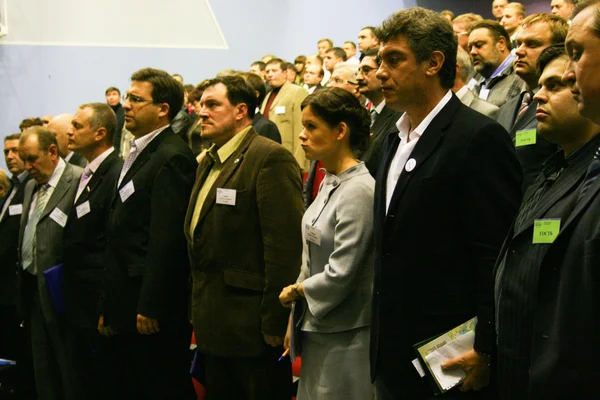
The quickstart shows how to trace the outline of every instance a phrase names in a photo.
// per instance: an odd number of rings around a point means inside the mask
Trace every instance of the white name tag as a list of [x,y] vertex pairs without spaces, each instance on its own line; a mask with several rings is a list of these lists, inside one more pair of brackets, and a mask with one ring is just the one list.
[[89,201],[87,201],[83,203],[76,207],[77,219],[81,218],[91,212],[90,204]]
[[490,92],[490,90],[486,88],[484,88],[480,90],[479,97],[480,99],[487,100]]
[[135,193],[135,189],[134,186],[133,181],[129,181],[125,186],[121,188],[119,192],[122,203],[124,203],[129,197]]
[[67,220],[67,216],[63,211],[58,208],[55,208],[50,215],[50,218],[53,220],[62,227],[64,228],[66,224]]
[[321,246],[321,231],[317,228],[313,226],[307,225],[305,227],[305,231],[306,239],[311,242],[319,246]]
[[235,206],[236,202],[236,191],[235,189],[231,189],[217,188],[217,192],[216,201],[217,204],[221,204]]
[[22,213],[22,204],[18,204],[14,205],[10,205],[8,211],[10,216],[17,215],[21,215]]
[[285,106],[276,106],[275,109],[275,114],[279,115],[280,114],[284,114],[286,110]]

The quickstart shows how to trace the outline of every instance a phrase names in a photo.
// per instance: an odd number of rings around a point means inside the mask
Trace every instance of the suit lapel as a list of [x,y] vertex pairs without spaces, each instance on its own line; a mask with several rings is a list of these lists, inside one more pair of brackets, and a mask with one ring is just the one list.
[[199,216],[197,226],[200,225],[203,219],[214,205],[216,200],[217,188],[224,188],[230,178],[237,170],[243,162],[244,155],[250,144],[257,136],[256,132],[252,127],[251,129],[233,154],[225,161],[217,179],[210,189],[204,202]]
[[467,90],[463,96],[461,100],[467,107],[470,107],[473,102],[475,98],[474,94],[469,90]]
[[[520,130],[526,129],[536,118],[536,113],[537,103],[536,101],[532,101],[525,112],[521,117],[522,118],[517,118],[511,131],[513,137],[516,137],[516,132]],[[518,106],[515,114],[518,115]],[[518,104],[520,105],[520,101]]]
[[403,169],[398,180],[391,199],[389,209],[395,209],[404,191],[413,177],[422,167],[436,149],[444,133],[445,128],[450,122],[457,108],[462,104],[454,94],[450,100],[433,120],[419,139],[415,147],[411,153],[409,159],[414,159],[416,162],[414,169],[410,172]]
[[188,241],[191,241],[191,236],[190,227],[192,219],[196,205],[198,195],[211,170],[213,164],[212,160],[208,154],[206,154],[199,164],[197,169],[196,176],[196,180],[192,190],[184,224],[184,229],[185,235]]
[[57,184],[57,185],[48,201],[44,210],[41,214],[39,220],[40,221],[52,212],[68,191],[71,185],[71,181],[74,179],[71,165],[67,162],[65,168],[62,175]]
[[284,100],[287,95],[289,85],[291,85],[291,83],[287,82],[280,88],[279,92],[273,101],[269,112],[270,117],[272,112],[273,114],[275,110],[275,107],[279,105]]
[[169,136],[175,135],[170,127],[164,130],[147,145],[144,149],[136,158],[134,162],[123,178],[119,187],[118,188],[119,190],[132,179],[135,174],[145,163],[149,161],[153,154],[161,143],[165,139]]

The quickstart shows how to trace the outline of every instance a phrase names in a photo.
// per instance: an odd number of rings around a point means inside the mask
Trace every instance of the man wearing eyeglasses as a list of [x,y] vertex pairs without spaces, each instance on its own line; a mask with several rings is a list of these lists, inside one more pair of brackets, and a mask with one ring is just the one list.
[[163,399],[167,398],[192,399],[194,395],[189,376],[189,363],[188,352],[191,334],[187,313],[189,266],[186,243],[182,228],[194,179],[197,164],[189,147],[170,127],[171,122],[183,105],[183,87],[165,71],[147,68],[134,72],[123,106],[127,130],[133,134],[129,153],[120,172],[107,223],[106,281],[103,286],[98,329],[103,336],[113,336],[115,366],[111,370],[121,382],[127,398]]
[[382,91],[382,82],[376,77],[376,73],[379,66],[377,61],[378,49],[368,49],[363,54],[363,58],[360,63],[356,77],[359,93],[368,98],[367,108],[371,115],[371,142],[368,148],[360,158],[360,160],[364,161],[372,176],[375,176],[380,160],[380,155],[381,147],[385,134],[393,131],[397,132],[395,124],[403,113],[393,110],[386,106],[385,100]]

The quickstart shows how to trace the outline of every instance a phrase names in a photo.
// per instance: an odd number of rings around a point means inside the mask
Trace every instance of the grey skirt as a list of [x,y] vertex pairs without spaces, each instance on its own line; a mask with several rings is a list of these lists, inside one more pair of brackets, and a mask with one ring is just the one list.
[[302,332],[302,365],[297,396],[297,400],[372,400],[374,391],[373,386],[370,381],[369,346],[370,327],[363,327],[347,331],[332,333]]

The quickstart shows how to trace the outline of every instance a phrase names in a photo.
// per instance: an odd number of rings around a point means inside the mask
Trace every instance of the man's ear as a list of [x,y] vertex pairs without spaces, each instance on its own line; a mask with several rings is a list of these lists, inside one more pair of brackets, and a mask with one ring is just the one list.
[[431,76],[437,75],[443,66],[445,59],[444,54],[440,51],[435,50],[431,55],[427,67],[426,71],[426,75]]
[[162,118],[163,117],[168,117],[170,111],[170,107],[168,103],[161,103],[159,106],[159,111],[158,116]]

